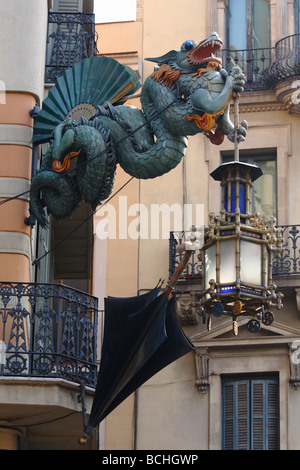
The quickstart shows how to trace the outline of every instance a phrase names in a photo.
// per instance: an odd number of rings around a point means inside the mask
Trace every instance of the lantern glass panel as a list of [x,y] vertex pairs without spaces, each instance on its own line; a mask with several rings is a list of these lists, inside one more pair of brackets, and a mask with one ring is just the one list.
[[[226,212],[235,213],[236,205],[236,184],[232,184],[231,187],[231,203],[229,208],[228,199],[228,186],[225,187],[225,210]],[[246,214],[246,185],[240,182],[239,187],[239,207],[242,214]]]
[[205,288],[209,288],[209,282],[211,279],[216,280],[216,245],[214,244],[205,250]]
[[224,284],[236,282],[236,254],[235,250],[236,244],[234,238],[229,240],[221,240],[220,243],[220,283]]
[[240,245],[241,272],[241,282],[260,286],[262,285],[262,245],[257,243],[251,242],[245,240],[241,240]]

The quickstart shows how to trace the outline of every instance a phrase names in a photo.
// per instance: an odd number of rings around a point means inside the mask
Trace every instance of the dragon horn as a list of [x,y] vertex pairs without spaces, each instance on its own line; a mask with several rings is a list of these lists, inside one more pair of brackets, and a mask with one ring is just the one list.
[[146,61],[149,61],[154,62],[159,64],[168,63],[168,62],[173,60],[176,59],[178,52],[181,52],[177,49],[174,49],[165,54],[161,56],[148,58],[145,58]]

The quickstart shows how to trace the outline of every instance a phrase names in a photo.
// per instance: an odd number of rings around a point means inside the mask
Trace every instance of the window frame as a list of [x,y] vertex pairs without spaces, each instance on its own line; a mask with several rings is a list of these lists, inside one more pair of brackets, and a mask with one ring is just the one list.
[[[280,418],[279,379],[278,374],[263,374],[253,375],[255,374],[246,375],[240,374],[240,375],[221,376],[222,410],[222,423],[221,436],[222,450],[268,450],[270,445],[269,440],[271,429],[271,419],[275,425],[275,442],[276,449],[271,450],[279,450],[280,446]],[[229,387],[233,388],[232,418],[226,417],[226,411],[225,407],[228,406],[225,402],[226,399],[225,392]],[[237,400],[237,398],[242,386],[246,386],[247,394],[246,401],[242,404],[247,411],[246,415],[239,414],[239,406],[242,402]],[[270,416],[269,410],[269,406],[271,398],[271,385],[276,385],[276,416]],[[254,389],[257,385],[262,386],[262,403],[254,402]],[[228,423],[230,424],[230,420],[232,420],[232,426],[230,430],[232,433],[232,446],[228,449],[228,435],[226,435],[226,429],[228,433]],[[255,442],[254,437],[259,429],[262,425],[262,442]],[[255,405],[259,405],[263,412],[254,414]],[[239,439],[244,440],[244,445],[239,446]],[[242,429],[247,429],[246,435],[241,433]],[[243,425],[239,426],[240,422]]]

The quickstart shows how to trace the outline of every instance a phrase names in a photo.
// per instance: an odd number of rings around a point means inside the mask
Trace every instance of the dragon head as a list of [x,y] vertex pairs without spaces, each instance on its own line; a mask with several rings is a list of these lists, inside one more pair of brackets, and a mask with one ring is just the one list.
[[198,44],[192,40],[188,40],[183,43],[180,50],[176,49],[170,51],[162,56],[144,59],[150,61],[157,63],[159,66],[166,64],[178,70],[190,72],[195,72],[200,68],[208,67],[208,63],[213,68],[222,69],[222,62],[220,58],[215,55],[221,48],[223,44],[221,39],[217,33],[213,32],[208,38]]

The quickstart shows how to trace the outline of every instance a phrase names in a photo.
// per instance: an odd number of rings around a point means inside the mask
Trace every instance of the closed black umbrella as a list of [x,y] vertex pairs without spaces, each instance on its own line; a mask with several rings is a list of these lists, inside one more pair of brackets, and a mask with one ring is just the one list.
[[90,417],[85,432],[90,434],[101,421],[134,391],[159,371],[188,352],[192,351],[193,347],[181,328],[176,313],[176,302],[175,298],[168,299],[168,291],[158,295],[160,288],[158,287],[148,293],[141,296],[126,298],[118,298],[110,297],[105,300],[105,317],[104,334],[100,369]]

